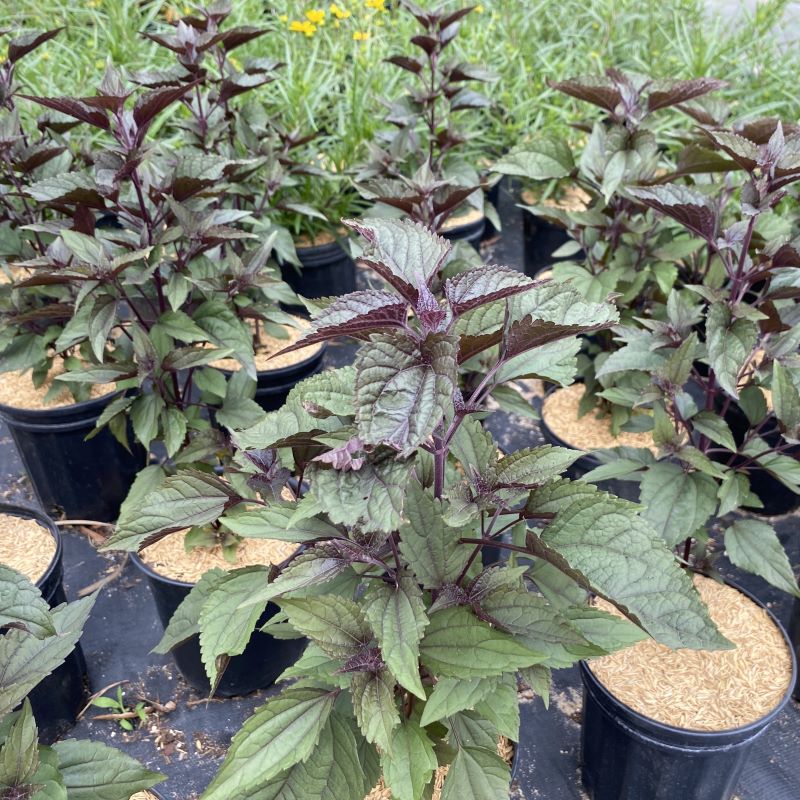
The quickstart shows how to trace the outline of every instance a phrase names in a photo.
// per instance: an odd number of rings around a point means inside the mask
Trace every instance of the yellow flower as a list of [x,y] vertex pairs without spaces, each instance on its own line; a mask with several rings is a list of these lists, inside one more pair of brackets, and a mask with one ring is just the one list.
[[284,23],[288,22],[288,15],[286,14],[283,14],[279,15],[279,21],[283,22]]
[[483,5],[479,4],[475,6],[473,10],[477,13],[483,13],[485,9]]
[[347,19],[351,16],[351,12],[348,10],[340,7],[335,3],[331,3],[329,7],[330,12],[339,20]]
[[322,9],[313,9],[306,12],[305,15],[308,21],[313,24],[321,26],[324,25],[326,12]]
[[317,26],[308,21],[295,21],[297,20],[291,22],[289,27],[290,31],[303,33],[308,37],[313,36],[317,29]]
[[370,37],[369,32],[357,31],[353,33],[353,40],[358,41],[367,41]]
[[366,7],[372,9],[380,11],[386,11],[385,4],[386,0],[365,0]]

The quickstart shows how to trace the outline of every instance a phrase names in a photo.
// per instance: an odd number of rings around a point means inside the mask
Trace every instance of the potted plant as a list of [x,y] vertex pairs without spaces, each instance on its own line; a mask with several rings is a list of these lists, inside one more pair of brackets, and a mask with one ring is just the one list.
[[54,345],[73,315],[79,287],[58,281],[38,282],[33,273],[43,259],[65,260],[68,255],[52,235],[65,223],[63,210],[40,203],[29,194],[33,187],[46,185],[60,174],[63,181],[78,180],[64,131],[71,126],[41,119],[38,131],[22,124],[17,106],[19,87],[16,74],[23,58],[54,37],[59,31],[30,32],[9,40],[6,60],[0,66],[0,121],[4,143],[0,163],[0,183],[4,190],[0,207],[0,262],[5,280],[0,284],[0,417],[8,426],[42,508],[75,517],[103,520],[115,519],[120,504],[145,457],[141,448],[126,449],[106,430],[90,441],[84,441],[107,405],[118,397],[112,384],[101,388],[71,386],[58,379],[63,372],[86,363],[87,352],[72,344],[60,352]]
[[[692,282],[694,261],[702,244],[674,223],[647,213],[625,190],[630,186],[683,182],[689,175],[709,168],[709,162],[697,158],[698,148],[693,144],[683,149],[676,163],[666,144],[686,135],[674,125],[663,129],[662,110],[676,107],[694,113],[686,104],[723,86],[723,82],[705,78],[682,81],[655,80],[608,70],[604,76],[575,78],[549,85],[557,90],[600,107],[604,116],[586,128],[588,136],[579,156],[562,140],[542,137],[511,152],[494,166],[499,173],[537,182],[560,185],[562,197],[554,201],[546,197],[540,204],[525,207],[534,216],[567,232],[565,243],[555,251],[558,261],[545,254],[555,280],[568,280],[588,299],[596,300],[614,292],[623,323],[649,313],[654,303],[663,303],[675,282]],[[646,379],[623,372],[598,380],[595,373],[618,346],[608,331],[585,339],[579,364],[580,386],[553,389],[543,404],[543,433],[550,443],[568,444],[588,452],[570,475],[576,478],[601,464],[591,451],[609,447],[654,447],[647,432],[653,422],[613,400],[615,396],[645,388]],[[622,491],[624,485],[615,484],[615,491]]]
[[[251,27],[225,27],[233,6],[228,2],[215,4],[173,21],[170,33],[145,33],[148,38],[173,52],[179,65],[170,82],[198,81],[195,92],[184,101],[190,115],[180,126],[188,143],[204,153],[212,152],[238,161],[226,193],[217,197],[218,206],[249,213],[248,228],[264,239],[271,236],[284,279],[301,296],[313,298],[342,294],[355,289],[355,268],[335,222],[349,209],[354,210],[354,197],[328,140],[322,141],[316,132],[309,133],[285,125],[279,98],[263,101],[264,87],[273,82],[282,62],[262,56],[245,59],[240,66],[230,50],[265,35],[268,29]],[[165,85],[164,73],[140,74],[137,79],[150,86]],[[302,309],[295,297],[293,309]]]
[[[695,281],[670,292],[664,305],[654,304],[649,315],[616,330],[621,347],[609,355],[597,371],[598,380],[616,372],[639,376],[639,391],[618,392],[614,401],[630,409],[649,407],[653,439],[661,453],[621,448],[603,453],[606,463],[584,479],[626,476],[640,480],[643,515],[684,563],[702,572],[712,571],[715,552],[724,549],[732,563],[797,596],[800,590],[785,552],[769,519],[731,514],[743,508],[766,516],[796,508],[800,487],[798,428],[800,421],[800,374],[797,362],[797,282],[800,264],[796,240],[789,238],[791,227],[777,214],[787,187],[800,178],[800,163],[794,155],[799,133],[785,135],[781,123],[773,120],[735,132],[725,128],[703,127],[708,144],[708,164],[728,163],[722,190],[712,183],[692,188],[670,184],[627,188],[628,196],[657,213],[674,219],[700,241]],[[743,692],[770,701],[739,716],[715,715],[711,728],[698,734],[697,722],[658,724],[625,701],[620,702],[618,685],[600,681],[591,668],[583,671],[595,723],[587,722],[584,775],[598,798],[617,796],[621,788],[610,776],[637,772],[636,787],[647,795],[665,775],[680,774],[704,789],[703,797],[728,797],[742,766],[741,752],[772,720],[789,697],[795,676],[792,651],[785,634],[765,611],[734,588],[709,581],[704,592],[712,606],[742,607],[742,614],[760,616],[760,624],[737,623],[743,637],[751,635],[775,658],[776,673],[764,673],[764,656],[754,651],[736,667],[747,683],[757,674],[773,678],[773,685]],[[613,713],[648,739],[647,749],[629,740],[630,747],[611,752],[591,745],[598,735],[597,721]],[[701,669],[642,652],[640,658],[651,667],[677,699],[683,696],[671,677]],[[660,769],[654,770],[653,746],[658,748]],[[694,773],[685,759],[693,759],[699,770]],[[736,755],[726,762],[714,753]],[[744,175],[736,186],[734,168]],[[629,656],[627,669],[640,662]]]
[[386,61],[413,75],[412,80],[402,97],[390,104],[386,121],[394,128],[369,147],[369,159],[357,175],[366,198],[406,214],[449,239],[467,242],[477,249],[483,232],[487,213],[492,214],[496,228],[500,224],[494,212],[486,207],[477,166],[466,163],[460,153],[469,134],[456,123],[462,111],[486,108],[491,104],[488,98],[471,88],[469,83],[493,81],[494,75],[484,68],[447,58],[449,46],[458,34],[463,19],[474,7],[451,11],[442,5],[426,11],[409,0],[403,0],[401,6],[416,19],[422,31],[411,38],[414,53],[390,56]]
[[[173,619],[173,628],[181,616],[192,591],[205,593],[234,570],[261,571],[273,564],[279,565],[292,555],[298,545],[267,537],[244,538],[237,527],[215,521],[193,523],[187,519],[187,524],[175,529],[171,536],[152,541],[131,559],[146,580],[152,593],[158,615],[165,628]],[[155,653],[171,653],[184,679],[197,691],[222,697],[243,695],[270,686],[280,674],[296,660],[302,650],[303,642],[277,640],[270,636],[257,636],[234,657],[221,659],[218,678],[210,682],[206,666],[208,656],[194,628],[183,628],[179,640],[173,640],[170,632],[155,649]],[[270,460],[269,455],[252,454],[251,471],[233,472],[230,477],[248,495],[256,488],[265,495],[285,499],[294,496],[289,488],[282,488],[288,473],[277,460]],[[161,494],[174,500],[169,472],[160,466],[150,466],[140,474],[123,506],[117,526],[117,531],[127,531],[135,522],[143,498]],[[215,475],[197,472],[196,478],[210,487],[227,488]],[[264,626],[278,609],[270,603],[258,623]]]
[[[235,419],[241,424],[258,412],[256,378],[267,393],[286,393],[298,376],[319,370],[320,352],[291,369],[258,375],[255,353],[273,337],[287,338],[296,321],[278,308],[279,301],[298,300],[268,263],[275,239],[270,237],[258,247],[246,247],[255,236],[239,224],[248,212],[225,207],[220,199],[243,167],[240,161],[217,153],[176,150],[147,135],[157,116],[198,88],[188,64],[186,74],[169,83],[137,92],[109,65],[99,94],[92,98],[30,98],[84,122],[105,134],[95,145],[93,174],[81,173],[82,192],[77,194],[57,183],[55,190],[35,184],[29,191],[35,200],[69,210],[73,223],[60,233],[59,251],[36,261],[36,274],[25,286],[57,282],[82,287],[72,318],[53,346],[59,352],[79,344],[92,355],[90,364],[68,370],[58,380],[78,384],[135,383],[140,392],[115,398],[96,422],[99,429],[107,425],[123,439],[128,418],[137,439],[147,448],[153,440],[163,442],[167,456],[185,462],[187,446],[194,441],[193,458],[205,462],[220,450],[220,437],[209,431],[209,409],[216,409],[216,419],[226,424]],[[240,379],[228,381],[212,363],[233,354],[244,369]],[[184,25],[181,33],[196,51],[212,46],[218,34],[191,34],[196,29]],[[254,33],[230,28],[223,37],[227,50]],[[115,221],[112,227],[99,226],[95,208]],[[169,137],[171,128],[163,122],[160,136]],[[200,452],[198,437],[208,445]]]
[[131,757],[101,742],[62,740],[48,746],[40,743],[33,694],[48,681],[47,676],[59,670],[76,644],[96,599],[96,594],[69,604],[63,603],[51,609],[36,587],[20,572],[0,563],[0,595],[7,600],[0,615],[0,627],[6,630],[0,638],[0,657],[4,666],[0,682],[0,753],[4,767],[0,776],[0,791],[6,798],[32,797],[43,792],[70,800],[79,800],[90,795],[115,800],[128,800],[134,793],[146,790],[163,780],[163,776],[146,769]]
[[[142,495],[107,546],[133,550],[190,525],[220,524],[245,537],[267,537],[303,545],[279,566],[232,571],[192,590],[168,626],[162,646],[176,645],[199,630],[204,661],[213,685],[227,657],[241,653],[251,636],[308,637],[309,645],[283,678],[299,680],[268,700],[235,737],[226,760],[203,799],[246,797],[269,786],[288,785],[311,800],[332,793],[343,800],[361,800],[383,778],[396,797],[422,798],[440,767],[448,766],[442,797],[507,798],[511,769],[497,753],[498,737],[518,738],[517,672],[542,695],[548,693],[550,670],[589,655],[613,651],[645,635],[642,629],[587,604],[588,587],[611,599],[643,628],[671,646],[718,649],[730,646],[709,621],[689,579],[631,504],[559,476],[577,453],[548,446],[501,455],[491,436],[476,420],[482,397],[498,384],[541,371],[563,358],[560,340],[614,323],[617,314],[611,305],[584,302],[569,285],[538,285],[515,270],[481,266],[441,281],[452,244],[411,221],[370,219],[347,223],[367,241],[363,260],[388,282],[389,289],[360,291],[336,300],[314,318],[311,332],[293,348],[344,335],[363,340],[354,365],[307,378],[281,408],[236,435],[238,469],[251,475],[245,492],[237,474],[211,482],[187,471],[169,478],[160,490]],[[498,358],[469,397],[457,391],[458,359],[499,344]],[[282,484],[273,470],[277,458],[296,473],[296,499],[276,502],[263,488]],[[485,547],[510,552],[510,562],[484,569],[478,556]],[[281,607],[265,627],[259,624],[266,603]],[[517,555],[535,561],[533,572],[516,562]],[[611,544],[624,535],[624,548]]]

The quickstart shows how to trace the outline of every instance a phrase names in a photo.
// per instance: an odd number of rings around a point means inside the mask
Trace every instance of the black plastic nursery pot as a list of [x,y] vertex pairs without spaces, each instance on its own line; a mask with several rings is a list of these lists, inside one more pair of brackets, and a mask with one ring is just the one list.
[[[789,636],[792,641],[796,660],[800,664],[800,598],[795,598],[793,605],[792,614],[789,623]],[[793,693],[794,699],[800,701],[800,673],[796,680]]]
[[[639,502],[639,483],[634,481],[611,479],[594,482],[600,491],[605,491],[632,502]],[[570,480],[579,480],[590,471],[603,465],[602,461],[590,452],[586,452],[564,471],[566,475]],[[575,445],[565,441],[551,430],[548,425],[543,411],[544,401],[541,402],[539,428],[543,438],[547,444],[570,449],[580,449]],[[547,391],[545,398],[562,387],[554,386]]]
[[467,242],[478,251],[482,240],[487,220],[485,216],[481,216],[479,219],[442,230],[441,235],[445,238],[453,242],[462,240]]
[[106,427],[90,440],[86,440],[104,409],[120,393],[112,393],[102,397],[66,406],[41,409],[26,409],[0,404],[0,416],[9,428],[39,503],[47,512],[72,518],[81,518],[108,522],[116,519],[121,505],[136,475],[146,463],[146,450],[132,440],[128,452]]
[[[278,639],[256,630],[242,655],[231,658],[215,692],[217,697],[230,697],[246,694],[269,687],[282,672],[297,660],[307,643],[304,639]],[[193,584],[159,575],[137,555],[133,555],[132,560],[145,576],[150,587],[161,623],[166,627],[173,614],[192,589]],[[199,636],[195,636],[175,647],[171,652],[177,667],[187,682],[200,693],[208,694],[211,688],[201,658]],[[264,625],[279,609],[274,604],[268,603],[265,612],[259,620],[257,627]]]
[[[297,363],[283,367],[258,372],[255,400],[261,408],[268,412],[276,410],[283,406],[290,391],[301,381],[322,371],[327,344],[323,344],[319,351]],[[221,370],[229,378],[233,373],[228,370]]]
[[566,260],[581,260],[583,256],[579,253],[568,257],[554,257],[553,253],[570,240],[566,230],[524,210],[523,215],[523,238],[524,272],[530,277],[534,277],[540,272],[551,267],[555,263]]
[[[61,736],[75,724],[88,696],[88,678],[85,660],[79,643],[62,664],[40,682],[28,695],[39,732],[40,741],[46,744],[51,743]],[[52,609],[67,601],[63,585],[63,547],[59,531],[51,519],[40,512],[29,508],[4,504],[0,504],[0,514],[7,514],[35,520],[49,531],[56,542],[56,551],[46,573],[35,583],[45,600]]]
[[[763,503],[763,508],[750,510],[756,515],[773,516],[789,513],[800,506],[800,497],[765,470],[751,465],[748,471],[751,489]],[[723,416],[730,428],[737,446],[741,444],[750,426],[745,414],[737,405],[730,405]],[[777,421],[775,419],[760,432],[760,437],[772,448],[782,440]],[[800,446],[791,449],[787,454],[800,460]],[[731,464],[734,468],[745,461],[744,457],[735,457]],[[711,459],[727,462],[729,456],[723,455]],[[722,409],[718,407],[718,412]]]
[[[338,241],[307,247],[297,247],[297,254],[301,264],[300,269],[291,264],[281,264],[282,279],[298,294],[309,299],[342,295],[355,291],[356,285],[354,260]],[[297,308],[304,310],[302,306],[290,306],[291,310]]]
[[638,713],[620,701],[604,687],[584,662],[579,665],[584,688],[582,742],[582,778],[590,800],[731,800],[747,758],[756,741],[769,727],[789,701],[797,674],[797,662],[785,631],[769,609],[740,587],[729,583],[766,611],[783,635],[792,654],[792,681],[780,703],[760,720],[738,728],[717,732],[685,730],[660,723]]

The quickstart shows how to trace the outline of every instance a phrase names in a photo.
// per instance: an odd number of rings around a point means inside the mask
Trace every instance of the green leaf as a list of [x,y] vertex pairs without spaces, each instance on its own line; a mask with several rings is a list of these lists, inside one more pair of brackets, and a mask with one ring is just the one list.
[[397,450],[403,455],[410,455],[426,440],[442,420],[445,412],[450,406],[457,373],[456,344],[452,338],[441,334],[430,334],[421,346],[410,336],[376,334],[371,337],[369,346],[361,349],[356,357],[356,387],[357,421],[360,438],[367,444],[376,445],[385,444]]
[[787,436],[797,440],[800,436],[800,393],[792,381],[789,371],[776,360],[773,364],[772,391],[773,406],[776,415],[787,431]]
[[239,655],[244,652],[263,610],[257,606],[242,608],[242,603],[266,583],[269,570],[269,566],[252,566],[233,571],[215,581],[209,591],[209,596],[202,605],[199,622],[201,656],[213,691],[221,675],[220,663],[226,665],[228,657]]
[[744,319],[732,320],[731,313],[727,306],[721,303],[714,303],[708,307],[706,327],[708,358],[720,386],[732,396],[738,397],[738,377],[758,341],[758,328],[755,322]]
[[420,722],[421,726],[427,726],[436,721],[447,718],[460,711],[471,710],[479,703],[491,694],[497,683],[496,679],[481,677],[466,679],[439,677],[425,705]]
[[666,362],[665,356],[653,351],[651,347],[652,343],[650,335],[641,335],[628,342],[625,346],[611,353],[596,372],[598,378],[619,372],[638,371],[655,372],[662,368]]
[[549,709],[549,705],[552,676],[552,672],[549,667],[539,664],[520,670],[521,677],[530,687],[533,692],[541,697],[544,705],[545,709]]
[[306,761],[315,749],[332,711],[336,694],[324,689],[292,687],[271,698],[249,718],[234,737],[226,757],[216,776],[202,796],[200,800],[229,800],[233,797],[248,797],[267,784],[269,780],[292,765]]
[[225,348],[219,349],[187,346],[174,349],[165,357],[162,363],[162,369],[177,372],[183,370],[192,369],[208,365],[217,360],[229,357],[234,352],[232,348]]
[[732,451],[736,451],[737,449],[732,433],[726,421],[716,414],[710,411],[703,410],[691,418],[691,424],[700,434],[704,435],[713,442],[722,446]]
[[524,177],[536,181],[548,180],[567,177],[575,167],[574,160],[569,146],[565,140],[554,138],[541,138],[525,145],[523,149],[513,151],[505,156],[495,163],[493,170],[501,174]]
[[455,581],[465,567],[473,548],[460,543],[463,532],[446,524],[444,520],[444,506],[441,500],[434,499],[431,493],[425,491],[414,481],[410,487],[405,511],[409,521],[400,529],[399,550],[417,578],[425,588],[438,588]]
[[164,402],[160,395],[153,392],[139,395],[132,404],[129,412],[134,432],[137,438],[145,447],[149,448],[152,441],[157,438],[159,429],[159,417],[164,406]]
[[33,800],[68,800],[67,791],[61,774],[58,768],[58,756],[52,748],[39,745],[39,763],[38,768],[32,779],[32,783],[40,788],[37,793],[33,796]]
[[356,718],[358,725],[367,741],[376,745],[387,755],[391,755],[392,749],[393,731],[400,723],[400,717],[395,700],[395,682],[388,670],[383,669],[376,673],[370,672],[358,672],[353,674],[351,681],[351,695]]
[[391,791],[394,800],[421,800],[425,788],[430,782],[434,772],[439,765],[428,735],[415,721],[408,719],[395,729],[392,736],[390,754],[384,754],[381,760],[382,769],[386,785]]
[[204,302],[193,313],[193,321],[208,334],[208,338],[219,348],[232,350],[251,378],[256,379],[256,371],[254,359],[252,337],[246,324],[236,316],[227,303],[218,300]]
[[692,535],[707,522],[716,509],[717,484],[713,478],[700,472],[688,472],[676,463],[663,461],[648,468],[643,474],[641,482],[641,501],[645,508],[642,515],[671,548]]
[[280,602],[281,607],[287,614],[293,628],[308,637],[325,653],[333,658],[346,659],[356,655],[368,645],[372,638],[372,631],[359,605],[351,600],[334,596],[299,599],[283,598]]
[[494,725],[499,734],[508,738],[515,742],[519,741],[520,715],[519,699],[517,693],[517,682],[515,674],[506,674],[498,681],[489,695],[476,705],[476,712]]
[[724,540],[725,548],[732,563],[741,568],[760,576],[777,588],[799,597],[800,590],[787,555],[773,527],[765,522],[752,519],[740,519],[726,530]]
[[697,333],[692,332],[670,355],[666,363],[659,371],[660,375],[675,386],[683,386],[689,378],[698,347]]
[[712,623],[689,577],[677,564],[672,554],[648,523],[631,510],[631,505],[599,491],[595,496],[580,499],[559,513],[540,535],[541,546],[534,547],[534,554],[546,559],[584,586],[609,599],[640,623],[653,637],[672,648],[723,649],[731,646]]
[[48,605],[37,588],[24,576],[7,566],[0,564],[0,628],[7,626],[20,627],[38,638],[42,638],[55,632]]
[[165,777],[145,768],[136,760],[124,753],[100,742],[80,741],[68,739],[57,742],[52,746],[59,758],[59,770],[63,778],[69,800],[119,800],[150,788],[163,781]]
[[61,238],[69,251],[79,260],[94,266],[99,266],[107,260],[101,241],[92,236],[87,235],[73,230],[66,229],[61,231]]
[[428,623],[422,593],[415,578],[409,574],[399,574],[397,586],[377,582],[366,594],[364,600],[367,619],[376,635],[383,659],[400,684],[418,697],[424,700],[426,696],[419,674],[419,642]]
[[94,301],[89,317],[88,336],[94,355],[98,360],[102,362],[108,337],[116,321],[117,313],[117,304],[115,298],[108,295],[102,295]]
[[298,399],[306,410],[319,417],[321,410],[337,416],[354,416],[356,412],[355,399],[356,369],[352,366],[332,370],[328,370],[308,378],[293,388],[287,400]]
[[266,602],[284,594],[324,583],[332,579],[350,567],[350,560],[339,553],[331,553],[323,543],[307,549],[293,560],[272,583],[255,592],[242,606],[259,605],[264,606]]
[[480,601],[481,610],[492,622],[515,636],[519,642],[537,652],[547,654],[547,659],[542,661],[548,666],[556,668],[569,666],[579,659],[601,654],[576,628],[542,597],[535,595],[523,588],[507,587],[493,592]]
[[9,732],[0,748],[0,793],[4,787],[23,787],[33,781],[33,777],[39,765],[38,746],[38,732],[31,708],[30,701],[26,698],[22,708],[13,723]]
[[166,533],[209,523],[219,518],[226,509],[239,501],[238,495],[224,482],[215,476],[195,471],[185,471],[166,479],[160,487],[150,492],[139,501],[126,508],[124,526],[119,523],[112,537],[103,545],[102,550],[112,550],[116,549],[134,551],[153,538]]
[[461,747],[449,769],[443,787],[441,800],[478,800],[508,800],[509,793],[510,771],[508,764],[493,751],[477,747]]
[[[481,473],[485,473],[489,467],[495,465],[497,461],[499,447],[490,433],[479,420],[468,415],[457,429],[455,435],[451,441],[451,452],[466,470],[473,467]],[[417,498],[414,502],[425,502],[424,498]],[[426,492],[425,497],[429,497]]]
[[58,607],[51,612],[52,621],[57,635],[38,639],[20,630],[11,630],[0,638],[0,719],[14,709],[42,679],[63,663],[79,639],[97,596],[94,594],[72,603]]
[[648,638],[647,633],[626,619],[591,606],[583,606],[563,608],[562,612],[578,630],[582,633],[584,637],[607,653],[628,647],[637,642]]
[[436,612],[430,619],[430,624],[420,645],[421,661],[432,674],[461,678],[488,677],[511,671],[543,661],[546,656],[523,645],[512,636],[491,626],[479,619],[468,608],[456,607]]
[[311,483],[310,495],[334,523],[349,526],[359,526],[367,532],[396,530],[402,523],[402,514],[410,465],[385,454],[381,454],[366,461],[359,470],[343,471],[311,465],[306,473]]
[[275,502],[268,505],[248,508],[239,505],[226,514],[219,520],[232,532],[247,538],[262,539],[272,539],[291,542],[304,542],[314,539],[334,538],[340,535],[340,530],[330,523],[315,516],[296,519],[297,502]]
[[256,795],[247,795],[264,800],[362,800],[368,789],[360,763],[356,740],[350,725],[335,711],[330,716],[319,738],[317,746],[305,762],[296,764],[288,770],[280,773],[258,790]]
[[522,449],[502,458],[497,464],[496,473],[497,483],[506,484],[534,485],[543,483],[560,476],[565,469],[581,457],[582,452],[565,448],[546,445],[538,447]]
[[161,314],[158,320],[157,325],[168,335],[177,340],[189,343],[207,340],[207,333],[195,323],[190,316],[183,311],[179,310],[170,310]]

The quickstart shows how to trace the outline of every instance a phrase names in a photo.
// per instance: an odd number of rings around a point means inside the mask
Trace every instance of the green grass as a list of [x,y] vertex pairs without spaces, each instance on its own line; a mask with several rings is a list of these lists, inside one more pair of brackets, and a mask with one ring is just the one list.
[[[788,0],[765,0],[753,14],[743,14],[737,23],[708,17],[704,0],[667,0],[659,4],[628,0],[484,0],[483,11],[469,16],[457,46],[459,56],[494,69],[501,77],[490,93],[496,106],[475,123],[473,153],[490,157],[542,129],[567,135],[579,105],[549,89],[545,82],[615,66],[659,76],[683,78],[710,75],[728,80],[732,86],[724,94],[739,117],[770,113],[796,121],[800,115],[800,102],[794,88],[800,62],[800,48],[780,42]],[[287,30],[290,19],[302,19],[304,10],[329,7],[320,0],[303,5],[295,0],[234,0],[234,18],[241,23],[271,25],[275,31],[235,53],[238,61],[252,55],[271,55],[285,62],[280,80],[264,90],[288,127],[325,129],[339,161],[350,161],[380,128],[382,101],[396,96],[405,74],[382,61],[388,54],[405,50],[415,23],[405,13],[368,10],[364,0],[341,0],[338,5],[352,12],[336,29],[329,11],[326,25],[310,37]],[[146,0],[16,0],[8,24],[36,28],[64,25],[66,30],[26,62],[18,78],[29,92],[45,94],[89,94],[98,83],[107,58],[129,70],[150,69],[170,64],[169,54],[138,35],[141,30],[164,26],[167,8],[185,8]],[[353,41],[354,32],[370,33],[367,41]]]

